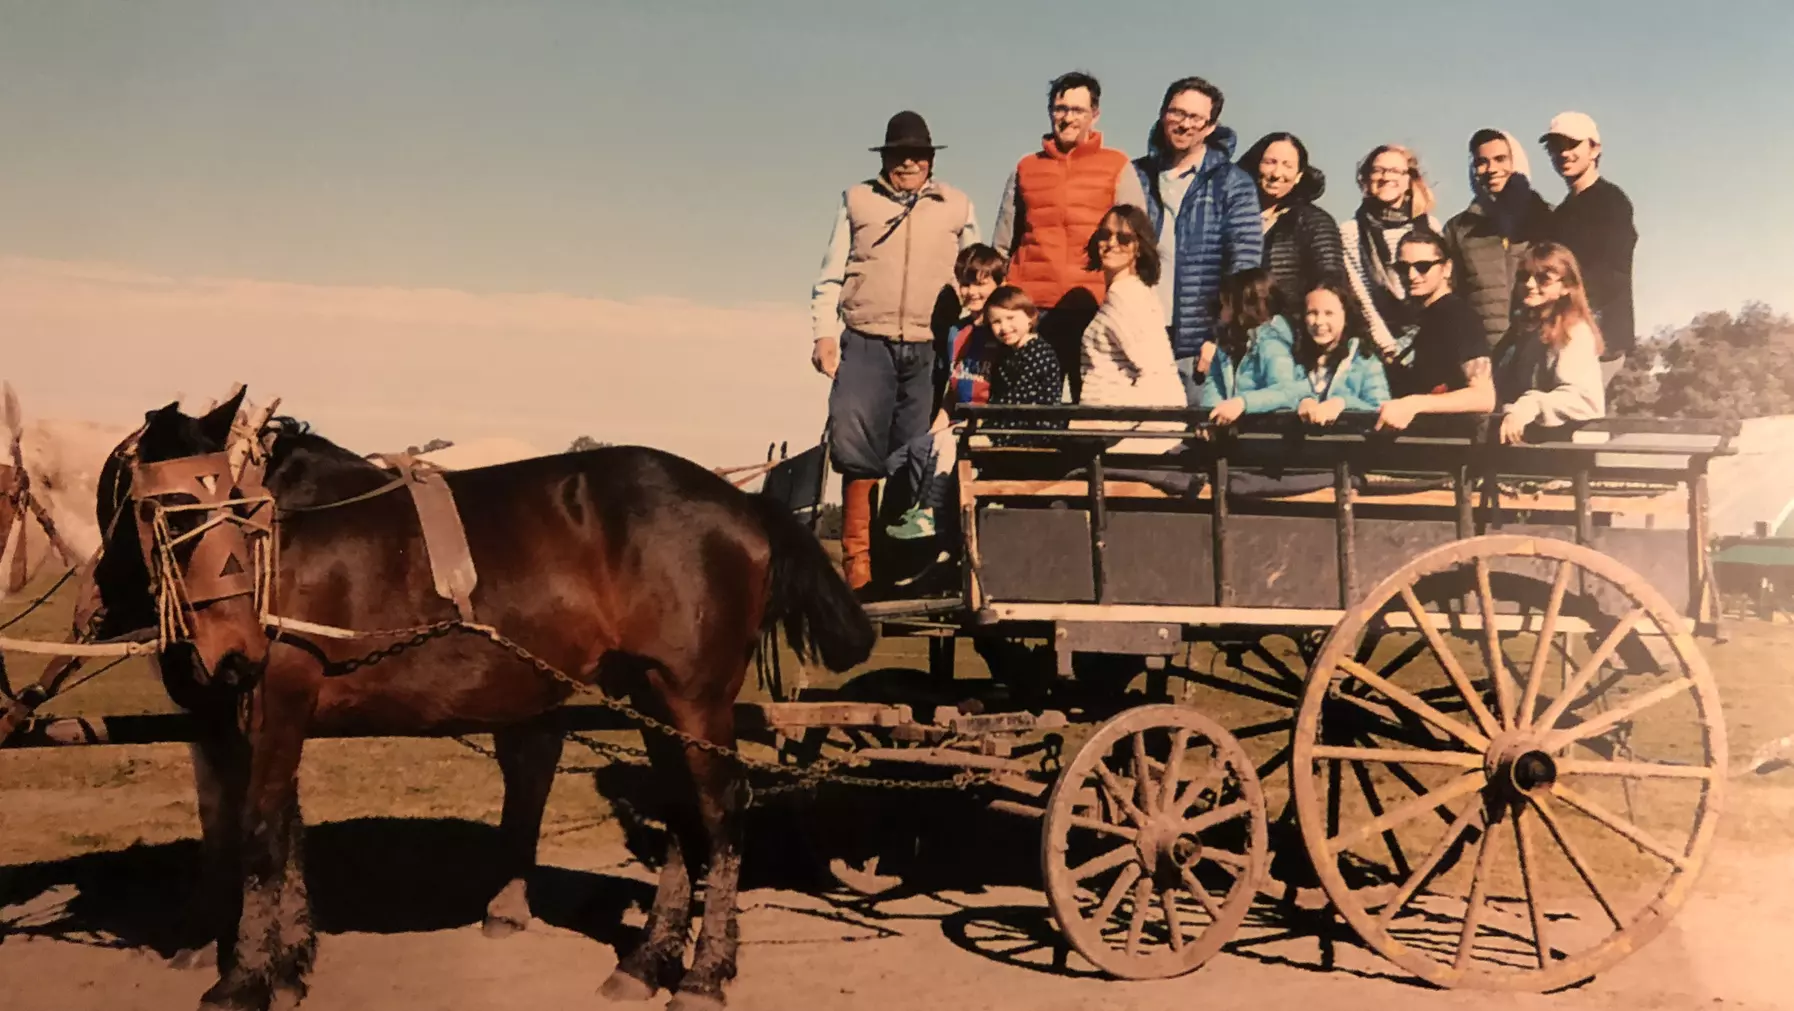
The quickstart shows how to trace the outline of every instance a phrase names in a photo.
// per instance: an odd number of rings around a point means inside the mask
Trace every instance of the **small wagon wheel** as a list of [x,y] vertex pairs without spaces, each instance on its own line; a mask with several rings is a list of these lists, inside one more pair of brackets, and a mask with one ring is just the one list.
[[[1292,762],[1293,784],[1306,848],[1328,897],[1370,948],[1425,979],[1442,986],[1523,991],[1547,991],[1588,978],[1649,941],[1685,901],[1712,844],[1726,764],[1725,733],[1714,681],[1677,612],[1641,577],[1598,551],[1555,539],[1497,535],[1470,539],[1431,550],[1388,577],[1334,628],[1314,664],[1299,710]],[[1414,588],[1422,584],[1463,586],[1462,610],[1429,609]]]
[[1250,758],[1226,729],[1193,709],[1173,705],[1149,705],[1126,711],[1099,727],[1058,780],[1049,798],[1043,841],[1043,874],[1052,913],[1073,948],[1099,968],[1119,978],[1163,978],[1190,972],[1215,954],[1235,933],[1252,905],[1268,856],[1267,822],[1262,793]]

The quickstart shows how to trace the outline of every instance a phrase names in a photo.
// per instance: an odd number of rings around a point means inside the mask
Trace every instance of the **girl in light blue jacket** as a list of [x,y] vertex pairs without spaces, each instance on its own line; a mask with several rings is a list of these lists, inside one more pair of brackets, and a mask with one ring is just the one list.
[[1351,293],[1340,283],[1323,280],[1306,293],[1303,325],[1293,354],[1299,378],[1283,392],[1301,418],[1313,424],[1332,424],[1343,411],[1374,412],[1391,397],[1386,375],[1363,315]]
[[1268,269],[1254,266],[1223,279],[1215,307],[1215,339],[1205,346],[1205,356],[1213,349],[1197,405],[1210,411],[1209,420],[1216,424],[1231,424],[1243,415],[1295,410],[1299,375],[1293,355],[1294,337],[1290,323],[1274,309],[1272,280]]

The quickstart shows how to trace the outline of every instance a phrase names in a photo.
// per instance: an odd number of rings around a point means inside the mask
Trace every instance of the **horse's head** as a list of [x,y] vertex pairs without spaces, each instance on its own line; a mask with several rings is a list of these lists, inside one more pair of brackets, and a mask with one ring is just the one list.
[[244,391],[197,418],[182,413],[177,402],[147,414],[143,428],[114,451],[102,474],[96,514],[106,541],[95,577],[105,615],[102,634],[115,635],[152,625],[193,650],[202,677],[245,682],[266,660],[269,642],[262,627],[259,540],[265,547],[274,511],[245,441],[255,436],[235,429]]

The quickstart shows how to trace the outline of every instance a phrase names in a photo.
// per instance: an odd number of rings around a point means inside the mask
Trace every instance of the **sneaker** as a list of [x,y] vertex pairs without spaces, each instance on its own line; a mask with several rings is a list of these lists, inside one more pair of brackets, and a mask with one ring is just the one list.
[[886,534],[894,540],[909,540],[930,538],[935,536],[936,528],[932,509],[928,509],[917,506],[909,509],[900,517],[898,522],[886,527]]

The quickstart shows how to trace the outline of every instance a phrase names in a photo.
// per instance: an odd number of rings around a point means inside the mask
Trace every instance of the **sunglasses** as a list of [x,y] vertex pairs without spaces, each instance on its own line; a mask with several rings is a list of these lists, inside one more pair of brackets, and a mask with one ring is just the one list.
[[1402,261],[1397,265],[1403,274],[1417,273],[1424,275],[1429,273],[1444,262],[1443,260],[1431,260],[1427,261]]
[[1531,282],[1539,288],[1547,287],[1555,283],[1560,283],[1564,281],[1564,277],[1556,273],[1548,271],[1540,271],[1522,275],[1522,280]]
[[1137,240],[1136,236],[1130,232],[1124,231],[1115,231],[1105,228],[1100,228],[1094,234],[1094,240],[1099,243],[1113,241],[1120,245],[1133,245]]

